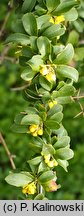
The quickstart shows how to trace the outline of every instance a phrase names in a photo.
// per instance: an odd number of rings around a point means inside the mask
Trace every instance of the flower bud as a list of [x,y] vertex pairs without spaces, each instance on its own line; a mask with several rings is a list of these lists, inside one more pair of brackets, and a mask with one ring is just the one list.
[[38,125],[34,125],[34,124],[30,126],[29,129],[32,134],[38,127]]
[[53,160],[52,160],[48,162],[47,165],[52,168],[53,166],[54,168],[54,164]]
[[46,183],[46,185],[45,190],[48,192],[58,191],[56,190],[59,188],[59,184],[58,186],[54,180],[50,180],[50,181]]
[[40,128],[38,131],[38,135],[43,135],[43,129]]
[[36,131],[31,134],[35,137],[39,136],[38,135],[37,131]]

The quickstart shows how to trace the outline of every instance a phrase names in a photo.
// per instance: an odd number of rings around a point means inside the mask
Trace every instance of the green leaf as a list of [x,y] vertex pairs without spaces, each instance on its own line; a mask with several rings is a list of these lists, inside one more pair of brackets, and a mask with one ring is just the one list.
[[63,108],[61,105],[57,104],[58,105],[54,105],[50,110],[49,108],[48,115],[50,117],[55,114],[59,112],[62,112]]
[[[33,58],[31,57],[35,54],[33,53],[31,48],[27,46],[25,47],[26,46],[22,47],[22,55],[30,59],[31,58]],[[30,39],[30,41],[31,41],[31,40]]]
[[27,161],[29,164],[34,165],[38,165],[42,160],[42,156],[38,156],[32,159]]
[[44,76],[40,76],[39,78],[39,82],[42,87],[48,91],[50,91],[52,87],[52,83],[49,82]]
[[72,150],[67,146],[65,148],[61,148],[57,150],[56,151],[56,155],[55,153],[56,158],[64,160],[68,160],[72,158],[73,158],[74,154]]
[[78,20],[74,21],[74,23],[73,23],[75,27],[75,28],[79,33],[83,33],[84,29],[84,23],[82,19],[76,19]]
[[63,113],[61,112],[57,112],[59,113],[56,113],[49,118],[51,120],[53,120],[59,123],[62,121],[63,117]]
[[66,13],[64,15],[66,21],[75,21],[78,17],[78,13],[76,9],[74,8],[73,8]]
[[27,113],[25,114],[37,114],[37,109],[31,106],[28,107],[24,109],[26,110],[23,110]]
[[57,134],[58,138],[65,136],[69,136],[68,135],[66,130],[63,126],[62,124],[59,129],[56,131],[56,136]]
[[23,25],[25,30],[29,35],[33,36],[37,36],[38,32],[37,34],[37,24],[35,16],[31,13],[27,13],[23,15],[22,20]]
[[44,198],[44,194],[40,193],[33,199],[36,200],[43,200]]
[[59,129],[60,126],[57,121],[49,119],[45,122],[45,126],[50,129],[52,130],[56,130]]
[[25,99],[27,99],[29,101],[34,101],[38,99],[39,99],[41,98],[37,95],[39,94],[36,94],[35,89],[30,90],[32,89],[27,89],[24,91],[24,95]]
[[59,76],[60,74],[60,76],[68,78],[74,81],[75,82],[79,81],[78,80],[78,71],[74,68],[69,66],[63,65],[59,65],[61,66],[57,66],[57,72]]
[[43,57],[48,58],[49,55],[51,50],[51,45],[49,40],[48,39],[48,38],[42,36],[37,39],[37,44],[39,51],[42,56]]
[[40,16],[46,14],[47,10],[42,7],[41,7],[38,5],[36,5],[35,10],[36,10],[36,14],[38,14]]
[[30,40],[31,48],[34,53],[33,55],[38,52],[37,41],[37,37],[35,36],[30,36]]
[[76,1],[72,0],[67,0],[69,1],[64,2],[66,1],[61,2],[56,9],[56,10],[53,11],[53,15],[57,15],[56,16],[66,12],[68,11],[74,6],[78,4]]
[[28,129],[29,128],[23,125],[12,124],[14,125],[11,126],[11,130],[16,133],[27,133]]
[[57,91],[53,91],[53,95],[52,93],[53,99],[58,97],[69,96],[73,96],[75,92],[75,89],[72,85],[66,84]]
[[54,59],[56,55],[57,55],[63,50],[64,46],[65,45],[56,45],[52,46],[54,57],[53,57]]
[[14,120],[14,123],[18,125],[20,125],[21,121],[24,116],[25,115],[21,113],[17,115],[16,116]]
[[42,35],[45,36],[51,40],[56,37],[59,36],[63,35],[65,31],[64,27],[60,27],[62,26],[59,24],[58,25],[52,24],[52,25],[48,27],[45,31],[43,31]]
[[61,136],[63,137],[59,137],[57,141],[54,145],[53,147],[56,149],[63,148],[67,146],[68,144],[69,146],[70,141],[70,137],[68,136]]
[[42,57],[40,55],[36,55],[32,57],[27,63],[31,66],[32,70],[39,72],[41,64],[42,66],[43,64],[43,60],[41,59]]
[[55,64],[66,64],[71,61],[74,55],[74,50],[72,44],[68,44],[62,52],[58,54],[55,60],[54,61]]
[[39,17],[37,17],[37,23],[38,29],[41,29],[41,26],[46,23],[49,22],[49,21],[51,17],[52,16],[45,14],[47,15],[43,15]]
[[84,47],[77,47],[79,48],[75,48],[75,54],[74,59],[77,61],[83,61],[84,57]]
[[58,159],[57,161],[60,166],[64,168],[63,169],[67,172],[68,172],[67,167],[69,165],[68,161],[64,160],[62,160]]
[[51,12],[59,5],[60,1],[61,0],[46,0],[46,5],[49,12]]
[[39,166],[38,169],[38,173],[45,171],[49,170],[48,169],[48,166],[43,162],[45,161],[42,161]]
[[28,36],[24,34],[18,33],[13,33],[15,34],[11,34],[6,40],[6,44],[7,43],[13,42],[18,43],[22,45],[26,45],[30,44],[30,40],[29,36]]
[[55,150],[51,144],[44,144],[42,149],[42,153],[45,155],[51,154],[51,155],[55,154]]
[[63,97],[58,97],[57,100],[58,103],[64,105],[62,104],[67,104],[72,102],[72,100],[71,96],[61,96]]
[[26,67],[28,65],[26,64],[29,59],[27,57],[23,56],[19,56],[19,63],[22,67]]
[[31,12],[34,7],[36,3],[36,0],[31,1],[33,0],[24,0],[22,7],[22,12],[25,13],[27,12]]
[[23,72],[21,75],[21,78],[26,81],[28,81],[32,80],[36,73],[34,73],[36,72],[32,70],[31,67],[27,67]]
[[56,176],[55,172],[54,174],[53,171],[47,171],[43,173],[43,175],[42,173],[38,179],[41,184],[42,182],[42,184],[51,180],[55,178]]
[[67,43],[71,43],[73,46],[77,46],[79,42],[79,34],[74,30],[73,30],[69,33],[69,37],[68,38]]
[[34,124],[39,125],[41,120],[39,116],[35,114],[31,114],[24,116],[22,119],[21,124],[25,125],[29,125]]
[[22,187],[33,181],[33,176],[29,173],[28,172],[26,176],[26,174],[18,173],[12,173],[8,175],[5,179],[8,184],[18,187]]
[[40,137],[33,137],[32,135],[28,134],[27,138],[28,136],[28,144],[31,149],[33,149],[33,151],[37,153],[41,151],[42,150],[42,146],[44,142],[43,141]]
[[22,22],[22,20],[18,18],[17,20],[15,16],[15,20],[13,20],[12,27],[12,31],[15,33],[21,33],[25,34],[25,32]]

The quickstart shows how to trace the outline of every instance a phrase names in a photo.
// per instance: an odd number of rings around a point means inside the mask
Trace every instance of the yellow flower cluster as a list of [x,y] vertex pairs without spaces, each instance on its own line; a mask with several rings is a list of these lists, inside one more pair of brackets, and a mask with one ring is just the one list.
[[56,80],[56,76],[53,68],[49,65],[42,65],[40,71],[40,73],[44,76],[45,76],[46,79],[50,82],[55,81]]
[[55,100],[51,101],[49,101],[48,105],[50,109],[55,105],[57,105],[58,102]]
[[39,136],[43,135],[43,130],[42,126],[41,126],[34,124],[30,126],[29,125],[29,130],[31,134],[35,137],[39,135],[41,135]]
[[44,155],[44,160],[47,165],[52,168],[53,167],[58,165],[58,163],[54,158],[53,159],[49,153],[48,155]]
[[57,16],[51,17],[49,22],[53,23],[54,24],[59,24],[64,21],[65,21],[64,15],[59,15],[61,16]]
[[22,192],[22,193],[27,194],[35,194],[36,192],[36,186],[34,182],[33,182],[31,183],[30,183],[27,185],[23,187]]

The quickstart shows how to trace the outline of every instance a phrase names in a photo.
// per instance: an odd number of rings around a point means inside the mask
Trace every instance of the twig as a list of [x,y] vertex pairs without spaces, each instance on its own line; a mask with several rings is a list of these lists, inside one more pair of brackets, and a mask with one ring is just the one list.
[[71,97],[74,99],[79,99],[84,98],[84,95],[80,95],[80,96]]
[[76,116],[73,117],[75,118],[79,117],[82,113],[83,115],[83,112],[78,113]]
[[8,156],[13,170],[17,169],[16,168],[15,164],[14,163],[12,155],[11,155],[6,143],[1,133],[0,134],[0,144],[1,142],[4,147]]
[[10,56],[5,56],[4,59],[10,61],[10,62],[18,64],[18,60],[16,58],[8,57]]
[[29,86],[30,84],[29,83],[25,85],[20,87],[12,88],[11,87],[11,91],[19,91],[23,90]]
[[9,10],[4,20],[2,27],[0,31],[0,37],[2,37],[6,24],[10,15],[10,11]]
[[8,52],[10,48],[10,45],[9,45],[5,46],[5,47],[0,57],[0,64],[2,64],[4,60],[5,56]]
[[9,1],[8,7],[8,11],[6,15],[2,26],[0,32],[0,39],[2,37],[4,30],[8,20],[11,13],[12,7],[13,9],[13,5],[12,0],[10,3]]
[[75,99],[78,103],[80,107],[81,111],[82,112],[80,112],[73,118],[79,117],[77,116],[83,115],[84,118],[84,109],[82,105],[79,100],[80,99],[84,98],[84,95],[80,95],[80,90],[79,88],[77,95],[78,96],[72,97],[70,98],[74,101]]

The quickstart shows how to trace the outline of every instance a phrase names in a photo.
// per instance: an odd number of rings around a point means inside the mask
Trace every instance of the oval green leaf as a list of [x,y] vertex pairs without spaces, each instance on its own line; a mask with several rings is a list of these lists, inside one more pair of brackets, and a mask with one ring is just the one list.
[[26,81],[28,81],[32,80],[36,73],[35,74],[35,70],[34,72],[31,67],[27,67],[23,72],[21,75],[21,78]]
[[42,56],[42,57],[46,57],[46,59],[49,55],[51,50],[51,46],[50,42],[47,37],[44,37],[42,36],[37,39],[37,44],[39,51]]
[[72,150],[68,147],[66,146],[65,148],[61,148],[57,150],[56,151],[56,155],[55,153],[56,157],[56,158],[64,160],[68,160],[72,158],[73,158],[74,154],[73,150]]
[[74,68],[69,66],[63,65],[59,65],[61,66],[57,66],[57,71],[58,75],[62,76],[60,77],[65,77],[70,79],[74,81],[75,82],[79,81],[78,80],[78,71]]
[[12,34],[7,38],[5,43],[10,43],[11,42],[18,43],[22,45],[26,45],[30,44],[30,39],[27,35],[20,33],[15,33],[13,34]]
[[33,36],[37,36],[38,32],[37,34],[37,24],[35,16],[31,13],[27,13],[23,15],[22,20],[23,25],[25,30],[29,35]]
[[24,0],[22,7],[22,12],[25,13],[27,12],[31,12],[34,7],[36,3],[36,0],[31,1],[33,0]]
[[74,50],[72,44],[68,44],[62,52],[58,54],[55,60],[54,59],[54,64],[66,64],[71,61],[74,55]]
[[11,185],[18,187],[22,187],[33,181],[33,176],[29,173],[28,172],[26,176],[26,174],[18,173],[12,173],[8,175],[5,179],[6,182]]
[[47,171],[43,173],[43,175],[42,173],[38,179],[40,183],[44,183],[53,179],[56,177],[56,173],[53,173],[53,171]]
[[34,124],[39,125],[41,120],[39,116],[35,114],[31,114],[24,116],[22,119],[21,124],[24,125],[29,125]]

